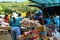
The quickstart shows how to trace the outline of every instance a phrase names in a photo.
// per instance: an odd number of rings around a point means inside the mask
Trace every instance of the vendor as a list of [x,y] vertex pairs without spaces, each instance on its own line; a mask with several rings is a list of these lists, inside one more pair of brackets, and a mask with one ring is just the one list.
[[4,17],[4,22],[9,23],[9,19],[8,14],[7,12]]
[[11,28],[11,30],[12,40],[17,40],[17,38],[20,34],[21,36],[20,25],[20,21],[21,21],[19,17],[16,16],[18,15],[14,12],[12,15],[11,19],[10,17],[10,23],[9,21]]

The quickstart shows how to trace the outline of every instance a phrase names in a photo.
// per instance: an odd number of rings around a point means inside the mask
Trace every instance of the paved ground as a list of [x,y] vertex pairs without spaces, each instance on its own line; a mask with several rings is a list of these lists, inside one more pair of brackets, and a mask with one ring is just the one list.
[[[0,40],[11,40],[11,35],[9,34],[5,35],[0,35]],[[54,33],[54,36],[59,40],[60,40],[60,33],[56,31],[56,33]]]
[[0,35],[0,40],[11,40],[11,38],[10,34],[6,34],[8,35]]

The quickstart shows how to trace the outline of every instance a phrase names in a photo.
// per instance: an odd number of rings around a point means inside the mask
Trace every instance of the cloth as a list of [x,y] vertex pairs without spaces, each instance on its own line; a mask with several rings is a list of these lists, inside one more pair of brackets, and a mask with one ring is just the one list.
[[39,35],[46,35],[46,32],[40,32]]
[[17,38],[20,34],[21,36],[20,28],[18,27],[11,27],[11,32],[12,40],[17,40]]

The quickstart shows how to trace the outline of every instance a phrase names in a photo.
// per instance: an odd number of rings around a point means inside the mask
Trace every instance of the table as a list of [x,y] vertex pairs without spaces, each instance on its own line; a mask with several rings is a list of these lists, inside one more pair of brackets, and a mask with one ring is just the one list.
[[0,25],[0,29],[3,29],[10,30],[10,26],[5,27],[1,27]]

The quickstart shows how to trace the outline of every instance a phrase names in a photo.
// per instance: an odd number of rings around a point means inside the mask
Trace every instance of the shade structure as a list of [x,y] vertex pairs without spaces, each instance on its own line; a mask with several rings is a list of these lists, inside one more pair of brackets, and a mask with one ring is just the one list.
[[37,5],[44,8],[57,6],[60,6],[60,0],[29,0],[32,2],[36,3],[36,5]]
[[43,10],[44,12],[44,14],[52,14],[56,13],[60,15],[60,0],[28,0],[32,2],[32,3],[36,3],[34,4],[30,4],[29,6],[37,7]]

